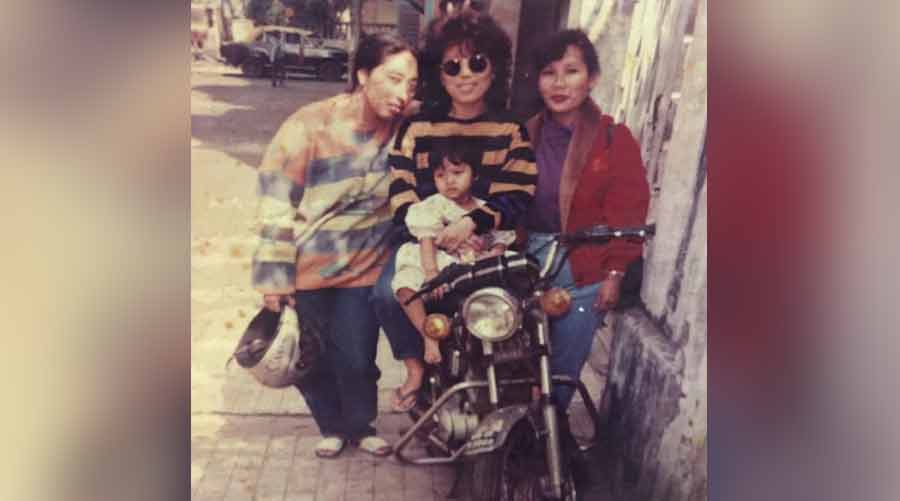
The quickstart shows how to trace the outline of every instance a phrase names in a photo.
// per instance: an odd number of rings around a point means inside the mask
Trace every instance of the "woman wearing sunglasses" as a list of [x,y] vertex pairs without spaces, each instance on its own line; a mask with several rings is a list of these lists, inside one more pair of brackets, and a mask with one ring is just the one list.
[[[497,229],[510,230],[531,204],[536,187],[537,169],[525,127],[505,111],[511,64],[511,43],[509,37],[490,16],[464,9],[460,14],[437,19],[429,25],[425,46],[420,61],[420,74],[423,80],[423,111],[401,126],[388,160],[391,170],[390,201],[395,223],[404,228],[409,207],[437,192],[428,153],[461,139],[479,154],[480,160],[472,187],[472,195],[487,202],[437,233],[435,245],[451,253],[468,244],[478,249],[481,244],[480,236]],[[384,269],[374,291],[375,310],[391,344],[395,358],[404,361],[407,371],[407,380],[394,394],[394,409],[400,411],[409,410],[414,404],[424,374],[422,338],[395,298],[390,286],[396,268],[391,261]]]
[[[534,52],[534,65],[538,75],[538,88],[545,108],[526,123],[533,142],[540,174],[535,199],[523,222],[528,234],[527,250],[542,261],[546,258],[547,242],[561,231],[570,232],[595,225],[626,226],[644,224],[648,208],[649,192],[638,144],[626,126],[616,124],[610,116],[604,115],[590,96],[600,72],[596,49],[582,30],[567,30],[555,33]],[[551,323],[551,370],[577,379],[590,353],[595,331],[606,311],[615,306],[619,299],[622,280],[627,265],[642,254],[642,243],[619,240],[603,246],[585,246],[573,250],[555,284],[570,291],[573,302],[568,314]],[[573,389],[560,385],[553,390],[561,409],[565,409],[571,400]]]

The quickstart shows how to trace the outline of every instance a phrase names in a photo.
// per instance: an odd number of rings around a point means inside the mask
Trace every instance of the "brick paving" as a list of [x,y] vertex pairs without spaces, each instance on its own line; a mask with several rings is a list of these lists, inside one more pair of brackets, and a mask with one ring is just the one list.
[[[236,499],[353,501],[396,500],[442,500],[450,490],[453,478],[452,468],[440,466],[418,467],[401,465],[392,458],[375,458],[357,449],[349,448],[336,460],[321,460],[315,457],[313,448],[319,436],[310,416],[286,415],[274,416],[236,415],[194,415],[192,421],[192,500],[227,500]],[[376,424],[384,437],[390,440],[399,439],[399,427],[408,426],[408,419],[399,415],[381,415]],[[214,421],[217,430],[213,437],[202,432]]]

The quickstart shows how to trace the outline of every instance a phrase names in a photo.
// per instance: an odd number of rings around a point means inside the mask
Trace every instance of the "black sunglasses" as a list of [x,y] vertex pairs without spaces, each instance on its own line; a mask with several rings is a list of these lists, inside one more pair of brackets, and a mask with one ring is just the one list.
[[[466,61],[471,72],[476,74],[484,72],[488,66],[488,59],[483,53],[477,53],[470,57],[462,59]],[[462,68],[461,64],[462,60],[460,59],[453,59],[442,63],[441,68],[444,73],[449,76],[456,76],[460,74]]]

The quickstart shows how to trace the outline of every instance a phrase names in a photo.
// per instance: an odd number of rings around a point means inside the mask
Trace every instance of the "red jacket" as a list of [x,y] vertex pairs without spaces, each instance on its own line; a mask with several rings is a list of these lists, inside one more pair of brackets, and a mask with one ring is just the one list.
[[[604,114],[590,98],[582,105],[563,168],[560,186],[560,202],[561,228],[569,232],[600,224],[616,227],[645,224],[649,202],[649,190],[638,144],[626,125],[613,125],[611,146],[607,144],[607,129],[614,119]],[[576,283],[582,286],[602,281],[611,270],[624,271],[629,263],[642,254],[642,241],[615,240],[606,245],[585,245],[575,249],[569,257]],[[545,112],[540,112],[528,121],[527,125],[533,145],[539,144]]]

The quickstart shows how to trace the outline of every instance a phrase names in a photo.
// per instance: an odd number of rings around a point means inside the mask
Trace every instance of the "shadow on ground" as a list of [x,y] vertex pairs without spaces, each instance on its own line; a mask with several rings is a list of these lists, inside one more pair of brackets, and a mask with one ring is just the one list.
[[268,79],[252,79],[232,74],[193,74],[191,118],[191,136],[205,148],[220,151],[254,168],[259,165],[265,150],[281,123],[303,105],[341,92],[346,88],[343,82],[324,82],[301,76],[293,76],[282,86],[273,88]]

